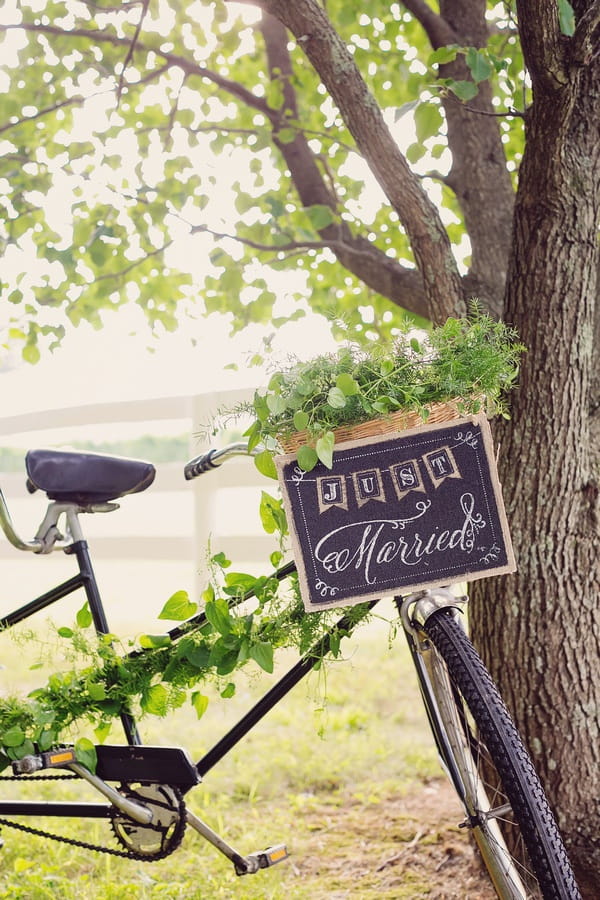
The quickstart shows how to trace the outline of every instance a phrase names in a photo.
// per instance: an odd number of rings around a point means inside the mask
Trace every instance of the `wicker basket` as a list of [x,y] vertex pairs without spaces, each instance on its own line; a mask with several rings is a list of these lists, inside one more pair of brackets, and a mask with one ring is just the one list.
[[[398,411],[384,417],[371,420],[350,426],[342,426],[334,430],[335,440],[336,445],[345,442],[396,431],[400,431],[426,423],[417,411]],[[429,413],[426,424],[435,424],[461,417],[465,413],[459,411],[460,400],[452,400],[443,403],[433,404],[428,407]],[[279,437],[279,441],[286,452],[291,453],[296,451],[308,441],[306,431]]]

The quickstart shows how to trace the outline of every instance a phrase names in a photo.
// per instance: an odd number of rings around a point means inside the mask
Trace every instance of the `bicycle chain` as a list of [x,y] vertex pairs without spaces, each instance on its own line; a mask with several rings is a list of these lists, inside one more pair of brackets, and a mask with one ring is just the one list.
[[[0,826],[9,827],[36,836],[42,837],[82,849],[88,850],[130,860],[150,862],[158,861],[168,856],[177,849],[183,839],[185,827],[180,829],[176,841],[163,851],[159,851],[151,856],[140,854],[130,850],[126,851],[94,844],[54,833],[6,819],[0,817]],[[0,776],[0,780],[46,780],[68,780],[79,777],[69,775],[29,776],[24,775],[20,776]],[[185,804],[181,794],[177,789],[173,788],[179,800],[178,813],[181,820],[185,815]],[[161,832],[161,828],[149,824],[144,827]],[[172,806],[153,801],[157,805],[171,810]],[[111,820],[117,812],[114,808],[110,816]]]
[[0,826],[9,827],[32,835],[46,838],[58,842],[63,843],[83,849],[115,856],[122,858],[136,859],[140,859],[140,856],[129,851],[122,851],[89,843],[75,839],[49,832],[19,823],[0,818]]
[[40,781],[63,780],[79,780],[81,777],[75,774],[51,775],[42,775],[34,774],[32,775],[21,774],[9,776],[0,775],[0,781]]

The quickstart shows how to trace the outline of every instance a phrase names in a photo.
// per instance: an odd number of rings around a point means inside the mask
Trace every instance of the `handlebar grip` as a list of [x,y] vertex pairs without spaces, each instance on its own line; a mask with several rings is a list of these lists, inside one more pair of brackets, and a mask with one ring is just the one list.
[[184,475],[186,480],[191,480],[208,471],[218,468],[218,464],[212,461],[216,451],[214,448],[187,463],[184,468]]

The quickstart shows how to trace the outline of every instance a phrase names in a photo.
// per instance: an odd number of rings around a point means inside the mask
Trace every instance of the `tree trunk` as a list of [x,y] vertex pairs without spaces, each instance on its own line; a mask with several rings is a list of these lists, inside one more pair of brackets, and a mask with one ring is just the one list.
[[513,420],[495,429],[500,448],[500,474],[517,557],[518,573],[507,578],[478,583],[473,592],[473,635],[516,718],[555,809],[585,896],[597,898],[600,881],[600,842],[598,804],[600,793],[600,543],[598,531],[598,487],[592,476],[589,411],[592,405],[595,299],[597,295],[600,138],[600,79],[597,69],[580,66],[571,70],[568,86],[538,86],[527,127],[527,143],[520,176],[506,298],[506,320],[514,324],[528,349],[523,361],[520,389],[513,405]]

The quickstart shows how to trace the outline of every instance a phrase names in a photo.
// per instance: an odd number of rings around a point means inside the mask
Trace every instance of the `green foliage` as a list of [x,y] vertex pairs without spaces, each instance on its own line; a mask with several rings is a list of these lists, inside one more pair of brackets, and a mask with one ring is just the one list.
[[[289,85],[279,70],[270,71],[255,10],[213,3],[161,4],[161,16],[143,15],[144,6],[113,5],[104,9],[74,2],[48,0],[40,5],[20,4],[18,17],[0,19],[0,36],[4,33],[0,102],[3,141],[0,145],[0,249],[11,261],[3,271],[2,299],[11,303],[10,341],[20,341],[25,359],[36,362],[41,347],[57,345],[67,327],[84,319],[100,327],[103,311],[134,301],[145,310],[151,327],[158,332],[175,328],[183,304],[191,299],[207,311],[228,314],[234,332],[253,322],[278,324],[304,314],[307,305],[326,315],[333,309],[344,316],[353,340],[363,340],[367,332],[389,339],[394,327],[389,298],[366,287],[356,266],[341,277],[328,244],[330,229],[344,226],[348,238],[366,238],[382,262],[413,263],[405,232],[382,194],[373,202],[373,178],[358,159],[353,141],[299,45],[289,45],[291,72]],[[431,165],[426,150],[437,160],[447,148],[446,128],[438,97],[446,91],[467,102],[487,79],[503,107],[522,109],[528,98],[523,61],[508,5],[490,8],[490,37],[487,47],[440,47],[433,53],[420,24],[398,4],[379,4],[370,9],[336,0],[326,10],[382,110],[411,110],[419,138],[407,154],[423,176]],[[322,184],[321,199],[303,205],[282,152],[301,141]],[[502,123],[507,161],[516,172],[523,144],[522,122],[513,119]],[[465,80],[441,78],[438,69],[459,55],[467,64]],[[206,263],[192,275],[173,247],[184,237],[188,258]],[[559,5],[563,33],[572,34],[572,6],[564,0]],[[286,285],[287,305],[279,302],[279,273],[295,273]],[[141,28],[126,72],[121,71],[139,23]],[[463,230],[450,237],[459,246]],[[296,92],[290,109],[288,87]]]
[[[376,342],[367,349],[348,344],[334,354],[320,356],[307,362],[298,362],[272,375],[265,392],[257,391],[251,404],[245,408],[254,418],[247,433],[252,447],[263,441],[269,447],[295,432],[305,433],[304,445],[298,451],[298,465],[308,471],[319,461],[331,468],[336,428],[360,423],[399,411],[415,410],[426,420],[429,405],[456,399],[465,412],[475,412],[484,407],[489,415],[500,414],[507,415],[504,397],[517,378],[519,358],[524,349],[512,329],[486,315],[474,303],[470,318],[450,320],[418,339],[409,332],[388,346]],[[269,475],[267,461],[270,451],[264,448],[257,457],[259,470]]]
[[[265,673],[273,673],[275,650],[291,646],[303,653],[318,644],[321,634],[339,617],[339,611],[331,610],[309,616],[305,615],[295,578],[281,583],[275,576],[258,576],[229,571],[230,563],[221,553],[213,557],[213,579],[203,594],[203,615],[185,591],[177,591],[166,602],[158,618],[180,623],[175,634],[144,634],[123,644],[115,635],[97,636],[93,630],[91,614],[87,603],[77,612],[74,624],[55,629],[71,668],[50,674],[46,683],[24,698],[0,697],[0,769],[29,754],[47,750],[67,739],[75,727],[90,726],[100,744],[108,738],[113,720],[124,712],[164,717],[189,701],[200,719],[209,704],[205,686],[214,682],[222,699],[234,697],[236,686],[231,674],[252,663]],[[267,530],[284,535],[286,524],[281,502],[264,492],[261,503],[261,516]],[[87,737],[79,737],[74,744],[78,760],[93,771],[95,763],[94,745]],[[342,633],[338,631],[328,652],[339,657]],[[367,606],[353,607],[352,618],[357,622],[366,617]]]

